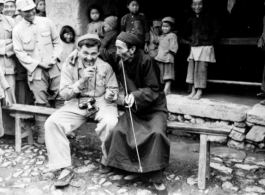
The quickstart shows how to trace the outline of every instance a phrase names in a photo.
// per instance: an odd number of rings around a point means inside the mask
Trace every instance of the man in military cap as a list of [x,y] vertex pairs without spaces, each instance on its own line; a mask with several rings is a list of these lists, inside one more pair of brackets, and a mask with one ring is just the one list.
[[[61,96],[68,101],[65,105],[50,116],[45,123],[45,141],[48,153],[49,161],[49,169],[52,170],[63,169],[58,179],[55,183],[56,186],[64,186],[68,184],[73,176],[73,171],[71,168],[72,165],[70,151],[69,142],[65,134],[67,134],[75,130],[88,120],[89,116],[99,122],[95,130],[97,134],[102,142],[102,150],[103,154],[102,159],[101,173],[105,173],[109,171],[104,165],[106,160],[105,140],[109,133],[118,121],[118,117],[117,106],[115,102],[118,98],[118,84],[114,73],[110,65],[98,58],[101,42],[97,34],[87,34],[79,38],[77,44],[78,56],[72,59],[68,58],[63,65],[61,76],[60,91]],[[95,101],[91,103],[95,110],[100,109],[95,113],[86,108],[82,108],[82,102],[88,102],[92,97]],[[96,114],[91,116],[91,112]]]
[[[42,17],[37,17],[35,9],[36,5],[32,0],[17,0],[16,2],[17,8],[24,19],[18,23],[13,32],[13,40],[14,50],[19,61],[28,71],[28,80],[29,86],[34,95],[36,105],[45,107],[49,106],[49,100],[55,100],[56,105],[62,105],[62,99],[59,95],[60,72],[61,68],[60,58],[62,50],[62,47],[60,43],[60,39],[55,26],[50,19]],[[44,143],[44,123],[46,119],[41,117],[35,117],[36,125],[38,128],[38,143]]]

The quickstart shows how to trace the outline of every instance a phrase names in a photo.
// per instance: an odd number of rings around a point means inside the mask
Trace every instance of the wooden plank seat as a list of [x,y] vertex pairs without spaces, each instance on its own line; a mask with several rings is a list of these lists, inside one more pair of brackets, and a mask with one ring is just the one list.
[[224,136],[228,136],[230,132],[232,129],[232,127],[228,126],[213,124],[198,124],[174,122],[175,121],[168,121],[167,125],[169,130],[175,131],[179,131],[191,133],[200,134],[200,146],[198,166],[198,188],[202,190],[206,189],[206,179],[210,179],[210,143],[208,140],[208,135]]
[[[206,178],[210,179],[209,178],[210,174],[210,170],[209,166],[210,162],[210,144],[207,139],[208,135],[227,136],[230,132],[232,127],[213,124],[202,124],[182,123],[178,122],[168,121],[167,125],[169,130],[174,131],[179,131],[191,133],[200,134],[200,145],[199,162],[198,185],[198,189],[205,189],[206,185]],[[27,125],[26,132],[23,134],[21,134],[21,119],[25,119],[32,118],[35,116],[43,116],[47,117],[56,111],[56,109],[50,108],[17,104],[10,106],[6,106],[2,107],[3,111],[10,113],[11,116],[15,117],[15,140],[16,138],[15,145],[16,151],[19,152],[21,151],[21,143],[23,138],[27,136],[29,144],[33,143],[32,133],[29,125]],[[90,121],[87,123],[95,123],[95,121]]]

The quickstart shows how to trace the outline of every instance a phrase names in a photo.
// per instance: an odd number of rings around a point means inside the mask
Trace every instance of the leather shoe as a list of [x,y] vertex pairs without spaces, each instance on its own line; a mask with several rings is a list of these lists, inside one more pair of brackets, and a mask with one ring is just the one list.
[[114,169],[112,167],[103,165],[102,163],[99,167],[99,173],[101,174],[105,174],[110,172]]
[[62,170],[61,174],[63,171],[64,170],[68,170],[69,172],[66,176],[60,179],[58,179],[54,182],[54,186],[58,187],[62,187],[68,185],[75,176],[75,174],[73,170],[69,168],[66,168]]

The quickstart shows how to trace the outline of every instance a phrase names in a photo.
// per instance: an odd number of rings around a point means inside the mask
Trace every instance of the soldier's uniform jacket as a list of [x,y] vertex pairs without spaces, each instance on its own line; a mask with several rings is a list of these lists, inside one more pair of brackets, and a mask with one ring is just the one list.
[[13,43],[6,45],[5,40],[8,39],[12,39],[12,31],[15,25],[16,25],[14,19],[11,18],[11,17],[0,14],[0,66],[4,74],[6,74],[11,75],[16,73],[16,64],[14,59],[13,58],[14,56]]
[[106,88],[110,88],[116,93],[118,93],[118,85],[117,80],[112,68],[109,64],[98,58],[97,59],[94,65],[97,69],[96,78],[96,89],[95,86],[95,76],[87,81],[84,85],[81,85],[79,81],[83,76],[83,71],[85,67],[84,66],[81,60],[78,57],[74,59],[69,58],[64,62],[62,70],[60,88],[60,95],[67,101],[77,97],[79,93],[81,97],[84,96],[94,96],[94,91],[96,97],[100,97],[105,94]]
[[[36,80],[41,80],[41,74],[44,70],[37,66],[41,62],[48,64],[54,59],[60,59],[62,51],[62,47],[60,43],[60,39],[55,26],[49,18],[35,16],[35,20],[31,23],[23,19],[14,29],[13,34],[13,38],[14,50],[18,58],[21,63],[28,71],[28,77],[29,81]],[[59,62],[50,69],[48,71],[50,78],[54,78],[60,75],[61,66]]]

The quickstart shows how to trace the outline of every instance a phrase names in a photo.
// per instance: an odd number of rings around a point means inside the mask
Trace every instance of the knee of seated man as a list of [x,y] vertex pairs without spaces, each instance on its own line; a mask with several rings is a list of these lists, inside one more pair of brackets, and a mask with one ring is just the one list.
[[118,117],[117,116],[113,116],[109,115],[110,116],[106,116],[103,120],[105,124],[106,123],[110,128],[114,128],[115,126],[118,122]]
[[45,128],[45,132],[49,131],[54,128],[51,127],[56,123],[56,119],[55,121],[52,115],[45,121],[44,128]]

